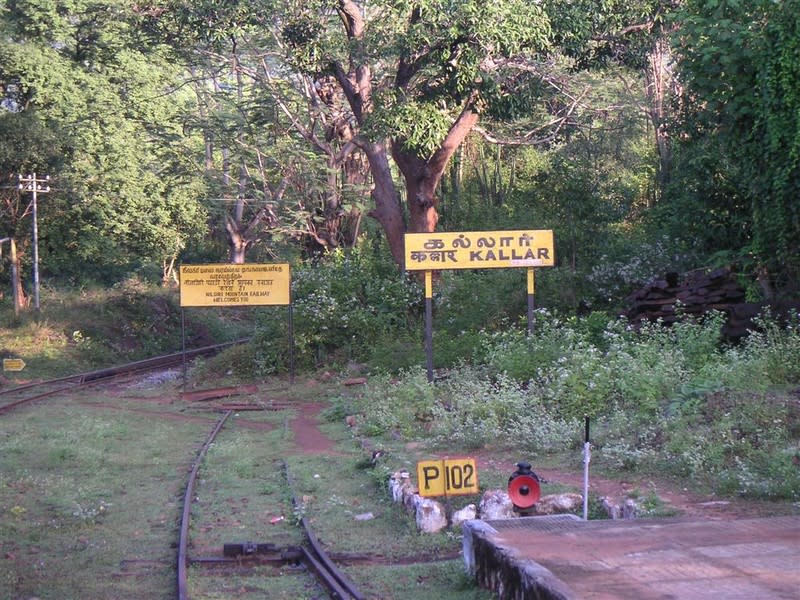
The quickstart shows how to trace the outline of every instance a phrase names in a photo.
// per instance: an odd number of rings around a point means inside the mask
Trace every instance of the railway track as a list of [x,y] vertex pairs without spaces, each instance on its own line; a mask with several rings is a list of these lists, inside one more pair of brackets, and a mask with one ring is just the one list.
[[223,343],[146,359],[108,368],[91,371],[13,387],[8,389],[0,390],[0,414],[4,414],[18,407],[59,394],[114,380],[139,376],[145,373],[184,365],[186,361],[202,356],[213,355],[226,348],[244,342],[245,340]]
[[[261,544],[253,542],[224,544],[222,557],[192,559],[188,554],[190,525],[193,500],[196,492],[198,474],[207,453],[233,412],[229,410],[223,413],[205,440],[192,465],[184,495],[178,545],[177,570],[177,595],[179,600],[190,600],[188,585],[188,573],[190,564],[214,564],[218,572],[229,568],[234,571],[240,568],[245,561],[277,564],[302,565],[313,574],[334,600],[366,600],[342,570],[338,568],[319,542],[305,517],[298,519],[306,542],[303,546],[289,545],[282,548],[272,543]],[[292,483],[287,463],[283,462],[282,468],[286,482],[291,491]],[[295,493],[291,492],[293,506],[298,505]]]
[[[364,600],[364,596],[344,573],[343,568],[367,569],[422,564],[443,560],[455,560],[458,556],[400,557],[373,551],[347,551],[347,537],[335,539],[332,554],[325,551],[305,515],[318,516],[313,480],[317,477],[280,444],[290,421],[279,413],[297,405],[283,398],[231,402],[231,389],[223,388],[179,394],[180,402],[146,394],[131,396],[118,384],[141,379],[144,373],[179,366],[185,359],[183,352],[107,369],[74,375],[0,391],[0,415],[28,404],[36,404],[36,413],[69,410],[75,415],[84,406],[101,415],[120,410],[133,419],[144,417],[181,427],[182,442],[165,444],[165,451],[147,454],[175,457],[180,479],[175,481],[178,491],[155,493],[163,499],[155,506],[171,506],[170,511],[146,509],[150,517],[131,529],[137,536],[149,530],[157,532],[174,520],[176,528],[165,545],[164,539],[146,552],[125,551],[112,575],[130,580],[151,578],[161,569],[169,570],[180,600],[224,595],[234,585],[237,597],[328,597],[338,600]],[[100,507],[111,506],[116,515],[127,503],[123,483],[109,493],[109,484],[102,484]],[[111,385],[112,395],[101,401],[72,393],[85,387]],[[76,456],[64,442],[57,442],[43,459],[47,461]],[[110,426],[123,437],[116,439],[102,429],[103,442],[123,445],[138,438],[127,438],[126,425]],[[259,469],[255,486],[251,475],[237,474],[237,461],[247,462],[252,456]],[[92,425],[116,422],[104,416],[88,416],[89,426],[76,425],[75,430],[93,432]],[[213,354],[230,343],[190,351],[189,357]],[[299,466],[297,480],[303,493],[298,500],[289,465]],[[116,464],[145,465],[137,453],[129,464],[124,456]],[[93,543],[89,534],[78,534],[78,547]],[[170,482],[171,476],[156,468],[152,477]],[[62,393],[67,402],[36,402]],[[12,485],[32,486],[25,472]],[[9,542],[7,556],[20,556],[17,546]],[[140,506],[149,506],[152,496],[138,495]],[[20,419],[32,418],[33,411],[19,411]],[[219,450],[226,444],[236,450],[227,454]],[[276,432],[272,442],[265,439],[270,431]],[[23,507],[11,505],[21,516]],[[64,433],[59,439],[76,439]],[[41,439],[52,439],[48,432]],[[180,458],[192,454],[185,462]]]
[[[179,600],[189,600],[188,581],[189,566],[193,564],[214,564],[218,573],[228,570],[232,573],[248,562],[296,565],[313,574],[334,600],[361,600],[365,598],[325,552],[305,518],[299,520],[306,543],[299,545],[288,544],[281,549],[274,544],[238,543],[225,544],[221,557],[199,557],[195,559],[189,556],[189,538],[192,504],[196,492],[197,478],[205,456],[234,410],[226,409],[213,427],[192,464],[183,497],[177,548],[177,593]],[[49,397],[72,392],[89,386],[106,384],[139,377],[148,372],[176,367],[193,358],[210,355],[238,342],[230,342],[152,358],[123,365],[23,385],[0,391],[0,415],[26,405],[31,404]],[[287,485],[292,487],[288,467],[283,461],[282,469]],[[296,503],[295,495],[291,492],[292,502]]]

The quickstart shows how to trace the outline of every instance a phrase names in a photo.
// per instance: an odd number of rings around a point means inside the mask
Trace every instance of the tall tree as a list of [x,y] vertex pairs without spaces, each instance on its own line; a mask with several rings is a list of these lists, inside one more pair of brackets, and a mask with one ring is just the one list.
[[[282,38],[292,52],[287,57],[293,66],[318,82],[334,83],[346,101],[355,145],[366,154],[372,179],[374,208],[369,213],[381,224],[396,263],[403,264],[403,233],[434,231],[438,220],[436,191],[450,159],[483,114],[513,104],[515,92],[519,92],[518,109],[541,80],[540,73],[548,43],[549,23],[538,2],[515,0],[487,3],[474,0],[407,2],[380,1],[366,4],[345,0],[334,2],[286,3],[277,14],[284,19],[281,29]],[[392,161],[401,174],[407,214],[400,200],[400,186],[395,182]]]
[[680,57],[680,71],[686,90],[684,108],[685,126],[683,134],[688,146],[683,150],[692,165],[701,162],[707,166],[706,187],[719,196],[712,209],[696,213],[697,220],[710,226],[722,222],[729,241],[721,240],[718,248],[738,256],[760,280],[767,296],[777,287],[796,292],[800,278],[800,204],[796,198],[800,183],[800,0],[722,0],[714,1],[686,0],[676,44]]
[[[275,8],[268,0],[261,2],[187,2],[179,0],[142,8],[148,17],[148,30],[155,45],[165,40],[186,70],[197,93],[197,114],[191,125],[202,130],[205,142],[204,170],[214,198],[223,202],[217,213],[229,247],[229,260],[243,263],[247,253],[258,246],[267,253],[275,239],[300,236],[316,249],[352,243],[357,227],[347,230],[346,195],[362,181],[352,167],[355,157],[340,120],[332,116],[336,109],[321,89],[316,91],[309,80],[284,68],[272,14]],[[350,201],[350,214],[358,213]],[[309,106],[319,108],[311,116]]]
[[178,148],[193,141],[184,137],[179,116],[187,94],[173,86],[175,71],[159,48],[147,48],[140,40],[137,16],[127,1],[103,2],[80,0],[58,3],[35,0],[21,0],[5,3],[4,34],[0,42],[0,80],[6,117],[24,128],[27,114],[34,112],[43,129],[57,133],[63,167],[52,173],[53,190],[41,207],[41,235],[43,266],[50,271],[73,275],[104,276],[150,262],[160,263],[167,272],[186,240],[204,230],[204,214],[197,204],[198,180],[186,169]]
[[641,75],[644,92],[641,109],[651,124],[657,159],[656,181],[653,190],[653,202],[661,197],[671,178],[673,156],[670,133],[674,119],[671,109],[680,93],[679,81],[675,76],[675,60],[672,52],[671,37],[679,26],[674,17],[683,0],[577,0],[568,3],[552,0],[544,3],[553,24],[555,42],[564,53],[575,61],[576,68],[601,69],[616,66],[632,69]]

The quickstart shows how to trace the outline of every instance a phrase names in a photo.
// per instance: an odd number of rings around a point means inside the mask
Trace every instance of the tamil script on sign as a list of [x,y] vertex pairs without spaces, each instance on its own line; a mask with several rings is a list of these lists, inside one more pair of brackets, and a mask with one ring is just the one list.
[[286,263],[279,264],[224,264],[184,265],[180,266],[180,292],[181,306],[227,306],[290,305],[290,266]]
[[428,233],[411,233],[405,235],[405,265],[407,270],[432,270],[521,267],[543,267],[555,265],[553,234],[552,230],[515,230],[505,231]]

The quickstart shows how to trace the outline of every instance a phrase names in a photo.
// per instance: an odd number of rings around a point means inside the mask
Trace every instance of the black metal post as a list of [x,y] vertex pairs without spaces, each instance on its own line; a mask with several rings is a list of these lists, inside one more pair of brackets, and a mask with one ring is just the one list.
[[289,341],[290,376],[290,383],[293,384],[295,377],[294,335],[293,326],[293,307],[290,300],[288,307],[288,319]]
[[184,393],[186,391],[187,377],[187,368],[186,345],[185,322],[185,309],[181,307],[181,320],[182,342],[182,363],[183,371],[182,375],[183,389]]

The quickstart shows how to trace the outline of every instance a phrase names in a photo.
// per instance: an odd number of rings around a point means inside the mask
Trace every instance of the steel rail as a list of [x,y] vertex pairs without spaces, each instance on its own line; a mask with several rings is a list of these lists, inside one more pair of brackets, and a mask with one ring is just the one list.
[[186,358],[193,358],[215,353],[230,346],[246,342],[247,338],[234,341],[221,343],[176,353],[153,357],[117,366],[56,378],[49,380],[21,385],[0,391],[0,397],[13,394],[64,383],[73,384],[10,402],[0,407],[0,414],[7,412],[18,406],[54,395],[66,391],[104,381],[117,377],[139,373],[180,364]]
[[184,495],[180,530],[177,563],[177,582],[178,600],[188,600],[187,583],[187,569],[188,563],[187,556],[188,534],[192,500],[194,493],[197,475],[206,453],[227,420],[234,411],[226,411],[219,420],[205,441],[192,466]]
[[[305,517],[301,515],[299,522],[311,548],[313,555],[304,549],[305,554],[309,557],[309,562],[322,581],[328,588],[336,600],[366,600],[365,596],[359,591],[355,585],[332,561],[313,532]],[[298,509],[298,503],[294,494],[291,477],[285,461],[283,467],[285,477],[291,492],[291,498],[293,506]]]
[[317,577],[327,588],[335,600],[349,600],[353,597],[348,589],[344,587],[325,562],[318,560],[316,553],[307,548],[301,546],[301,551],[303,555],[303,559],[309,567],[313,570]]
[[[347,577],[331,560],[314,534],[305,518],[301,516],[300,523],[310,548],[299,548],[304,563],[313,571],[317,578],[328,590],[334,600],[367,600]],[[191,508],[198,472],[208,450],[227,420],[234,411],[228,410],[222,416],[211,431],[195,459],[192,466],[184,495],[178,546],[177,569],[177,590],[178,600],[189,600],[187,587],[189,559],[187,555],[189,526],[191,515]],[[290,490],[293,504],[297,506],[287,465],[283,462],[284,473]]]
[[[0,391],[0,396],[66,383],[73,383],[14,401],[0,407],[0,414],[7,412],[20,405],[60,393],[100,383],[111,379],[180,364],[188,358],[211,354],[230,346],[246,342],[248,338],[146,359],[126,364],[19,386]],[[299,521],[310,548],[299,548],[303,561],[327,589],[335,600],[366,600],[344,573],[339,570],[322,547],[304,516]],[[177,561],[177,576],[178,600],[188,600],[187,584],[189,559],[187,555],[189,523],[198,472],[209,448],[234,410],[227,409],[214,427],[193,462],[183,499]],[[285,473],[290,489],[291,483],[287,465],[283,463]],[[297,506],[296,498],[292,492],[292,503]]]

